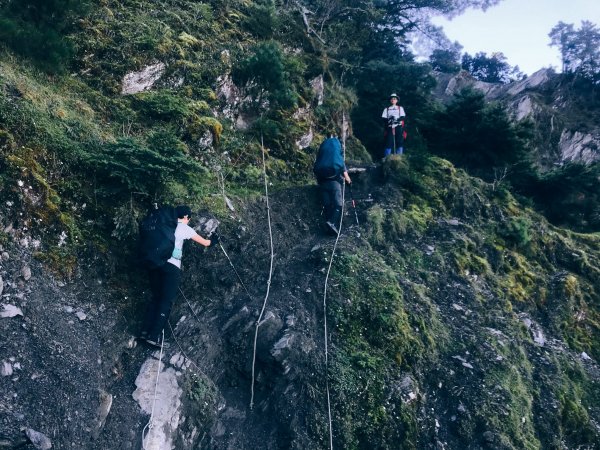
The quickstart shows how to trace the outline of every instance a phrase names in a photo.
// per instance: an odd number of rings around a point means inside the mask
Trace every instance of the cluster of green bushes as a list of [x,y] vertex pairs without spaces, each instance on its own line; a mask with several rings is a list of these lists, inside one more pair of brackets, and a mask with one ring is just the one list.
[[86,15],[91,10],[91,3],[87,0],[21,0],[0,3],[0,41],[8,46],[17,53],[30,59],[45,69],[52,71],[63,71],[68,65],[74,54],[74,47],[67,34],[75,29],[77,20]]
[[541,172],[533,162],[534,158],[531,147],[533,124],[529,122],[514,123],[499,104],[487,103],[483,93],[469,88],[458,93],[448,105],[433,112],[423,130],[430,151],[446,158],[470,173],[483,179],[498,189],[508,189],[534,203],[553,223],[584,231],[600,231],[600,201],[597,182],[600,171],[600,163],[586,165],[579,163],[570,163],[548,172]]

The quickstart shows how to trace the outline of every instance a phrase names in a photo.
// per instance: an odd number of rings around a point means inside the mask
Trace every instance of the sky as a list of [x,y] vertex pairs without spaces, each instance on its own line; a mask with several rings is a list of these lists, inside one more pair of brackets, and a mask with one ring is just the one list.
[[498,4],[484,12],[480,10],[470,10],[451,20],[436,16],[432,21],[435,25],[443,27],[446,34],[451,41],[457,41],[464,47],[462,51],[473,55],[481,50],[489,55],[500,50],[512,66],[518,65],[521,71],[529,75],[542,68],[552,66],[559,72],[561,68],[559,48],[549,47],[550,39],[547,34],[560,21],[575,24],[575,29],[580,28],[581,20],[588,20],[600,26],[600,0],[503,0]]

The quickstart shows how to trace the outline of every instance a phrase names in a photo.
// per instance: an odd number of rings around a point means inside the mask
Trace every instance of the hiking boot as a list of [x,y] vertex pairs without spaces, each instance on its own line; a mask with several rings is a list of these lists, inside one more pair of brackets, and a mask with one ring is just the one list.
[[[151,339],[144,338],[140,338],[142,341],[149,345],[160,349],[161,347],[161,343],[159,340],[155,341]],[[164,349],[168,349],[170,345],[169,344],[168,342],[163,341],[162,344],[162,348]]]
[[337,236],[339,233],[338,229],[337,228],[333,223],[328,221],[326,223],[328,230],[329,234]]

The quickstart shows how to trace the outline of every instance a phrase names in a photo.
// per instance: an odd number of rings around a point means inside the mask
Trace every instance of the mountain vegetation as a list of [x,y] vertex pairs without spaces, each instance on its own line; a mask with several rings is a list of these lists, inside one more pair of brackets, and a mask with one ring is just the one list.
[[[28,446],[21,429],[37,429],[50,437],[57,448],[139,448],[149,412],[133,392],[146,368],[156,366],[152,351],[123,345],[138,332],[148,283],[136,259],[138,222],[153,203],[190,204],[197,218],[219,220],[224,252],[186,250],[181,300],[172,314],[162,376],[175,386],[167,425],[171,448],[404,448],[591,449],[600,447],[600,342],[599,163],[574,163],[548,170],[539,165],[532,141],[538,138],[532,121],[515,121],[502,104],[490,102],[476,89],[461,90],[445,105],[431,95],[437,81],[431,70],[454,73],[463,67],[481,81],[507,83],[522,76],[499,54],[461,55],[457,47],[435,51],[428,62],[417,62],[410,49],[409,33],[419,27],[422,15],[432,11],[452,16],[470,7],[487,8],[499,0],[268,0],[146,1],[0,0],[0,293],[2,300],[0,359],[4,382],[0,387],[0,447]],[[348,136],[345,147],[348,165],[361,168],[350,190],[355,209],[346,215],[338,248],[323,233],[311,167],[318,144],[331,131]],[[580,31],[561,23],[550,34],[563,53],[567,73],[544,89],[570,89],[568,115],[599,115],[593,24],[583,23]],[[393,90],[407,112],[407,155],[381,160],[381,111]],[[109,416],[97,417],[97,390],[113,393]],[[266,274],[269,230],[274,236],[276,264],[272,282]],[[267,313],[253,342],[265,286],[272,290]],[[248,390],[256,377],[256,409],[248,410]],[[324,298],[326,268],[331,263],[328,300]],[[257,372],[250,364],[254,341],[257,345]]]

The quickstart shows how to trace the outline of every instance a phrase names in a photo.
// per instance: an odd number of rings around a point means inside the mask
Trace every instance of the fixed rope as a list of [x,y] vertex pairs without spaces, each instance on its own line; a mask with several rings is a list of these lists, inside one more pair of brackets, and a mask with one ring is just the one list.
[[[329,385],[329,367],[328,340],[327,313],[327,295],[329,278],[339,239],[341,235],[343,221],[345,201],[345,181],[342,182],[342,207],[338,229],[338,233],[336,237],[330,258],[329,265],[326,274],[324,285],[323,306],[325,347],[325,370],[326,392],[328,416],[329,436],[329,444],[330,450],[333,450],[333,437],[330,392]],[[342,140],[343,158],[345,162],[346,144],[346,117],[344,112],[342,122]]]
[[251,393],[250,408],[252,411],[254,404],[255,365],[256,361],[257,338],[260,325],[266,306],[270,291],[273,270],[274,254],[274,250],[271,220],[269,199],[268,192],[268,185],[266,171],[265,153],[263,137],[261,133],[261,147],[262,153],[263,173],[265,192],[268,224],[270,243],[270,265],[267,283],[267,289],[262,308],[256,323],[253,349],[252,372]]
[[[171,331],[172,337],[181,354],[185,360],[189,361],[192,366],[195,367],[198,373],[194,372],[196,375],[201,374],[206,378],[210,380],[205,374],[203,370],[200,367],[194,360],[187,356],[182,346],[176,337],[174,329],[170,321],[168,321],[169,327]],[[211,379],[211,383],[216,389],[216,387]]]
[[[149,450],[146,446],[146,439],[154,426],[153,421],[158,389],[160,370],[161,372],[161,367],[164,345],[164,328],[161,333],[161,344],[158,365],[155,382],[155,386],[151,411],[150,418],[148,422],[144,428],[142,432],[142,446],[143,450]],[[148,434],[145,432],[148,431]]]
[[192,314],[196,320],[200,323],[201,323],[200,319],[196,313],[195,312],[191,304],[180,287],[179,286],[179,290],[182,296],[186,302],[192,313]]
[[229,262],[229,263],[236,275],[238,279],[238,280],[242,286],[250,300],[254,300],[253,299],[245,285],[242,280],[238,272],[224,248],[221,242],[219,240],[219,245],[222,251]]

